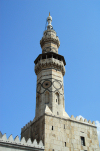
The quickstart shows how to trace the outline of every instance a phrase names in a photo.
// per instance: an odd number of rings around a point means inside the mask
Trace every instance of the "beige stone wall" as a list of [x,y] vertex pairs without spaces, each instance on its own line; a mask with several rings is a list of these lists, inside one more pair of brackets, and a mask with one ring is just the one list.
[[[98,138],[97,134],[97,130],[95,125],[89,121],[87,123],[86,119],[84,123],[80,118],[80,121],[73,119],[73,115],[71,118],[67,118],[65,119],[58,116],[54,116],[45,114],[46,115],[41,116],[38,120],[34,120],[30,126],[26,130],[22,131],[21,136],[21,137],[25,137],[26,141],[29,138],[31,138],[32,142],[35,138],[36,139],[38,143],[41,139],[44,144],[45,148],[45,151],[87,151],[100,151]],[[81,137],[84,137],[85,142],[85,146],[81,145]],[[31,135],[29,136],[28,134],[30,133]],[[65,145],[66,142],[66,147]]]
[[[43,115],[45,112],[46,105],[48,106],[51,112],[55,115],[63,116],[63,110],[65,110],[64,103],[64,92],[63,81],[63,77],[62,72],[51,68],[51,69],[42,70],[37,76],[37,86],[36,103],[36,114],[35,118],[37,118]],[[51,85],[48,87],[45,86],[45,83],[48,82],[46,83]]]
[[57,45],[51,42],[47,42],[47,44],[46,42],[42,48],[42,53],[53,52],[58,53],[58,49]]
[[[79,122],[76,122],[70,119],[63,119],[49,116],[45,116],[45,151],[53,151],[54,148],[54,151],[79,151],[84,150],[91,151],[95,151],[99,149],[99,144],[97,134],[97,130],[95,126],[91,126],[87,124],[83,124]],[[84,137],[85,139],[85,146],[82,146],[81,143],[81,137]],[[65,141],[66,143],[66,148],[65,145]],[[53,125],[53,129],[52,131],[52,127]]]

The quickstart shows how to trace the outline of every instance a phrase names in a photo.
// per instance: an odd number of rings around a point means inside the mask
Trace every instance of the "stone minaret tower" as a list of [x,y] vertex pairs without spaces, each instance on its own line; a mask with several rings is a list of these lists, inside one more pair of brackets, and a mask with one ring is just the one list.
[[37,118],[44,114],[48,109],[48,111],[49,113],[53,115],[63,117],[63,116],[68,117],[67,113],[65,112],[64,93],[63,81],[63,77],[65,73],[65,67],[64,67],[66,64],[64,57],[58,54],[58,49],[60,45],[60,43],[59,39],[51,24],[52,20],[52,18],[49,12],[49,15],[47,19],[48,23],[47,30],[45,30],[42,39],[41,38],[40,43],[42,50],[42,54],[39,55],[34,62],[35,62],[35,72],[37,76],[37,81],[36,100],[36,114],[35,118]]
[[45,30],[42,39],[41,38],[40,43],[42,50],[42,54],[39,55],[34,62],[35,62],[35,72],[37,76],[36,100],[36,111],[34,120],[25,125],[21,130],[21,138],[25,137],[26,141],[30,138],[32,142],[35,138],[36,139],[38,143],[41,139],[43,142],[45,147],[45,151],[84,151],[82,150],[89,151],[100,151],[99,148],[99,144],[97,134],[97,130],[94,122],[88,121],[84,118],[84,122],[82,118],[79,120],[72,115],[71,119],[65,111],[64,92],[63,81],[63,77],[65,73],[65,68],[64,66],[66,65],[64,57],[58,54],[58,49],[60,45],[60,42],[51,24],[52,20],[52,18],[49,13],[49,15],[47,19],[48,23],[47,30]]

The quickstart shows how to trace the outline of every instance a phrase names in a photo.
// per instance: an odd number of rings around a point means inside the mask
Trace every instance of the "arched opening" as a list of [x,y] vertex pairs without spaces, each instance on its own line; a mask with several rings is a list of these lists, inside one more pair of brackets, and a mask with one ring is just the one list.
[[55,93],[55,100],[56,104],[58,104],[59,106],[60,102],[59,97],[59,93],[57,93],[59,92]]
[[49,104],[49,92],[47,90],[45,93],[45,104]]

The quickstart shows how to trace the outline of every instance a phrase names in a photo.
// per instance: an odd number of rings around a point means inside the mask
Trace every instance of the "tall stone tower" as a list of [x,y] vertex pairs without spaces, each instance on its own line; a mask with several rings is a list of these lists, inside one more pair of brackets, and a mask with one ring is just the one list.
[[79,151],[83,150],[94,151],[99,151],[99,145],[95,123],[90,121],[84,120],[84,122],[82,118],[79,120],[73,116],[69,117],[65,110],[64,94],[63,77],[65,73],[65,67],[66,63],[64,57],[58,54],[58,49],[60,45],[60,42],[51,24],[52,20],[52,18],[49,13],[49,15],[47,19],[48,23],[47,30],[45,30],[42,39],[40,40],[40,44],[42,49],[42,53],[38,56],[34,62],[35,64],[35,72],[37,76],[36,100],[36,108],[35,117],[33,121],[31,121],[27,124],[21,129],[21,137],[25,137],[27,141],[30,137],[32,141],[35,139],[39,142],[41,140],[42,140],[45,146],[45,151]]
[[51,26],[52,17],[50,16],[49,15],[47,19],[48,23],[47,30],[45,31],[44,32],[42,39],[41,38],[40,43],[42,50],[42,54],[39,55],[34,62],[35,62],[35,72],[37,76],[37,81],[36,100],[36,115],[35,117],[36,119],[41,116],[45,113],[45,110],[48,110],[48,112],[54,115],[60,116],[60,117],[64,116],[68,117],[67,113],[65,113],[64,95],[63,78],[63,77],[65,73],[65,68],[64,66],[66,65],[64,57],[58,54],[58,49],[60,45],[60,43],[59,39],[56,34],[56,33],[53,29],[52,24]]

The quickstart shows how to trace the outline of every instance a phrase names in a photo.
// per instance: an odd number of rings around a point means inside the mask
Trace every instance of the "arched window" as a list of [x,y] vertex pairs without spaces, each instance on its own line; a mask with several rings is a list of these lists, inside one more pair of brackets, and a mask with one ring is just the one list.
[[59,93],[57,93],[59,92],[55,93],[55,101],[59,106],[60,102],[59,97]]
[[49,92],[47,90],[45,93],[45,104],[48,104],[49,102]]

